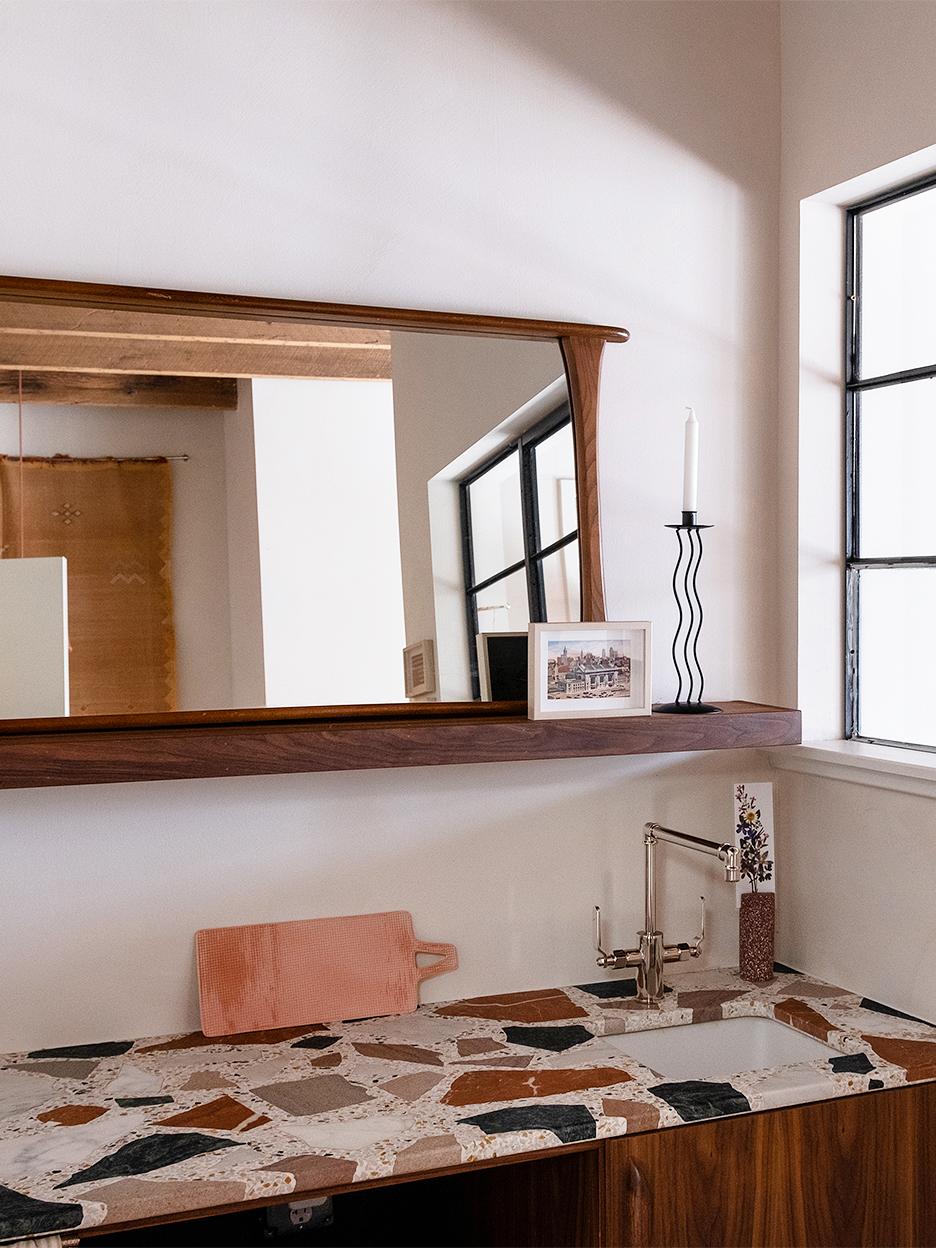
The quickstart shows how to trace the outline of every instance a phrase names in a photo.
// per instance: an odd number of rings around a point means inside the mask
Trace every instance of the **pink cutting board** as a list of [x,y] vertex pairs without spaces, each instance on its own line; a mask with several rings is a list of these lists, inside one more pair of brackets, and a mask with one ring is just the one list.
[[[458,968],[456,946],[415,940],[410,912],[399,911],[372,914],[199,930],[196,939],[202,1031],[207,1037],[409,1012],[417,1007],[420,981]],[[442,960],[425,967],[416,966],[416,953],[442,955]]]

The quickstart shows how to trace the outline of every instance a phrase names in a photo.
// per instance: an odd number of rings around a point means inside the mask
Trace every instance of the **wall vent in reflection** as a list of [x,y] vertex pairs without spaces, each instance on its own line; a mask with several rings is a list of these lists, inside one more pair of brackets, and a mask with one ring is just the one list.
[[406,647],[403,652],[404,666],[405,694],[408,699],[435,700],[436,683],[434,649],[433,639],[426,639]]

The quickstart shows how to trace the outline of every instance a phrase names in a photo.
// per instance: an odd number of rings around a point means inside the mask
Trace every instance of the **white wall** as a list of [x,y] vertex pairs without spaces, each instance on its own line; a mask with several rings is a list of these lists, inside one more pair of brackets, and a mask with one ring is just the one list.
[[[791,704],[798,695],[804,710],[804,738],[841,735],[841,441],[842,205],[936,166],[936,149],[913,156],[936,142],[936,4],[929,0],[812,0],[782,5],[782,299],[780,508],[783,696]],[[936,936],[931,883],[936,866],[936,802],[930,798],[785,771],[778,773],[783,824],[778,824],[778,858],[792,868],[781,906],[780,956],[913,1014],[936,1020],[936,980],[931,969]]]
[[[671,696],[676,682],[665,657],[676,616],[669,589],[676,542],[663,525],[679,518],[683,407],[692,403],[701,419],[700,513],[710,524],[700,586],[707,610],[701,650],[709,695],[776,699],[779,689],[775,512],[775,433],[779,16],[776,3],[643,0],[639,3],[319,3],[315,0],[152,0],[143,6],[100,0],[7,1],[0,9],[0,136],[9,176],[0,185],[2,271],[18,274],[625,324],[633,342],[606,349],[599,455],[610,615],[657,624],[656,696]],[[640,825],[657,818],[715,837],[731,829],[731,780],[758,779],[755,760],[724,754],[26,791],[0,793],[0,825],[6,846],[0,1049],[164,1031],[196,1024],[191,934],[202,925],[409,907],[421,936],[458,942],[462,970],[428,985],[430,998],[594,978],[589,907],[603,903],[614,942],[627,942],[642,920]],[[733,961],[734,897],[678,849],[667,858],[663,917],[675,940],[695,935],[697,892],[710,895],[713,962]]]

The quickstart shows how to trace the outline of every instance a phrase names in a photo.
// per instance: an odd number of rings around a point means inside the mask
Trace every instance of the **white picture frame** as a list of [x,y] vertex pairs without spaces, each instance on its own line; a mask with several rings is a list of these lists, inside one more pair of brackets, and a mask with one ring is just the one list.
[[529,626],[529,683],[528,714],[530,719],[545,719],[647,715],[651,713],[651,623],[647,621],[595,622],[536,623]]

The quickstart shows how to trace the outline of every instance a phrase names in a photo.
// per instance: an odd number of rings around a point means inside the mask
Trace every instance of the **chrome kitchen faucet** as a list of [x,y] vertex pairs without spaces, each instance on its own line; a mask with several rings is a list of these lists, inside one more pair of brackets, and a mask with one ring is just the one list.
[[645,865],[645,930],[638,932],[639,946],[634,949],[605,952],[601,945],[600,907],[595,906],[595,932],[594,945],[600,956],[596,964],[605,969],[621,969],[633,966],[637,968],[638,999],[649,1007],[657,1006],[662,1002],[664,993],[663,964],[700,956],[704,933],[704,897],[700,898],[702,905],[701,934],[691,943],[665,945],[662,931],[657,929],[656,916],[655,848],[658,840],[678,844],[715,857],[725,864],[725,878],[727,882],[737,882],[740,878],[739,851],[736,846],[721,844],[664,827],[655,823],[646,823],[644,827]]

